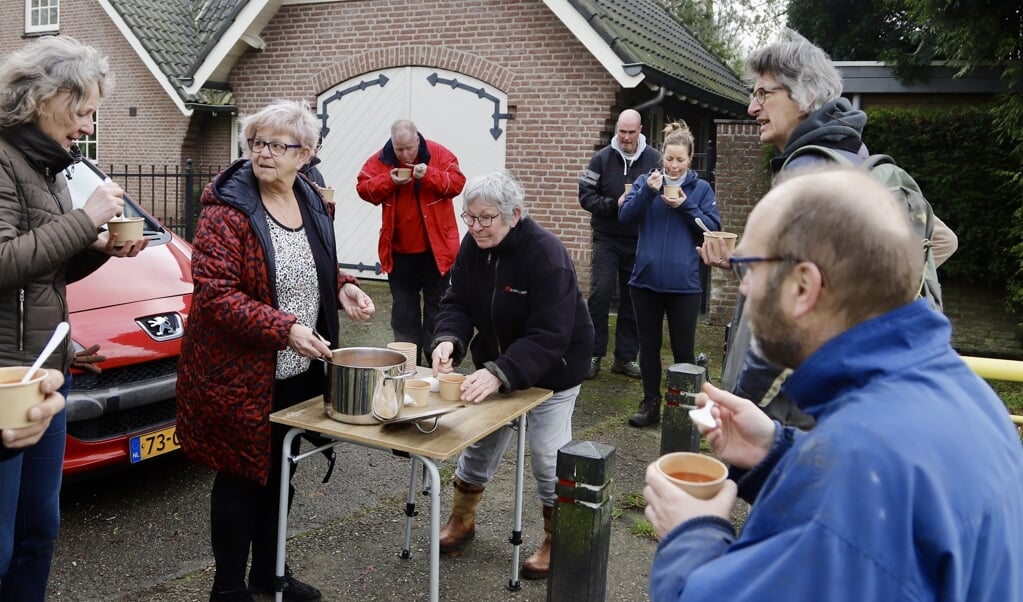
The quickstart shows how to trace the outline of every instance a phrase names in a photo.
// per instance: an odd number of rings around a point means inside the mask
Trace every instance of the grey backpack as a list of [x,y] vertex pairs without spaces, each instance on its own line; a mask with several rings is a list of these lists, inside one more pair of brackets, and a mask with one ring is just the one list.
[[[932,239],[934,227],[934,215],[931,205],[924,196],[917,182],[888,155],[874,154],[862,161],[858,167],[869,172],[873,178],[888,188],[896,198],[904,202],[914,228],[921,239],[926,263],[918,295],[927,298],[935,309],[942,310],[942,296],[932,249]],[[857,166],[849,157],[832,148],[814,145],[808,145],[795,150],[786,160],[782,167],[782,171],[795,158],[809,154],[823,156],[840,165],[852,167]]]

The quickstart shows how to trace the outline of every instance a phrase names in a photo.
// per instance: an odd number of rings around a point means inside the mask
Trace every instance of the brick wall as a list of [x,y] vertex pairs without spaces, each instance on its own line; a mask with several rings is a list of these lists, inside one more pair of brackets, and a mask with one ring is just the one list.
[[[770,186],[765,163],[765,151],[759,140],[758,127],[753,121],[725,120],[715,120],[717,147],[716,172],[716,196],[724,230],[741,234],[744,228],[747,216],[755,202],[765,194]],[[738,287],[730,271],[711,269],[711,278],[708,320],[715,325],[723,325],[728,322],[734,306]]]
[[506,92],[512,119],[505,125],[507,137],[506,168],[526,186],[528,210],[537,222],[557,233],[575,260],[583,289],[588,288],[590,241],[589,215],[579,207],[577,196],[578,177],[594,150],[607,142],[608,118],[620,88],[544,4],[538,0],[466,1],[419,0],[415,3],[378,0],[369,11],[367,1],[284,6],[264,30],[265,52],[248,52],[233,71],[231,86],[243,114],[276,97],[305,98],[314,103],[317,93],[339,82],[366,72],[402,65],[431,66],[464,73]]

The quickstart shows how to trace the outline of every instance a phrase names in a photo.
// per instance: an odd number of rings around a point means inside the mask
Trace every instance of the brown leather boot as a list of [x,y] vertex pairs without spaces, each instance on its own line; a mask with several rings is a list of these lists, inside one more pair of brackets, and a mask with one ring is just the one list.
[[541,547],[528,558],[524,563],[522,567],[522,578],[534,580],[547,578],[549,573],[553,526],[553,519],[554,507],[543,506],[544,531],[546,535]]
[[475,536],[475,513],[485,488],[467,484],[455,478],[454,483],[455,492],[451,514],[445,526],[441,529],[439,542],[440,552],[452,558],[460,555],[466,543]]

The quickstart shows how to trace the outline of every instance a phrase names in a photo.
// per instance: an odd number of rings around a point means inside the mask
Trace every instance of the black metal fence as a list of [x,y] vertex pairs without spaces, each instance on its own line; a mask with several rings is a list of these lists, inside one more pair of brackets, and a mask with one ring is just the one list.
[[199,201],[202,190],[222,168],[210,166],[194,166],[192,159],[187,159],[184,166],[124,166],[119,169],[112,165],[105,170],[107,175],[121,186],[139,204],[166,226],[185,239],[191,241],[194,235],[195,225],[200,208]]

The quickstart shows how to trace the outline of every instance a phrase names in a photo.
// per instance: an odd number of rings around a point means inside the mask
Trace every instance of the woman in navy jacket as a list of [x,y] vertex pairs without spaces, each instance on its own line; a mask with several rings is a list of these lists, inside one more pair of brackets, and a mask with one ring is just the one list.
[[[710,230],[720,230],[720,222],[715,195],[709,184],[690,169],[694,148],[694,137],[684,121],[668,124],[664,130],[662,169],[637,178],[619,210],[619,218],[622,223],[640,223],[635,265],[629,284],[636,313],[640,347],[639,362],[642,375],[643,397],[638,410],[629,420],[630,426],[641,427],[657,423],[660,416],[662,323],[666,314],[674,363],[693,363],[696,326],[703,290],[699,271],[702,261],[694,248],[702,244],[702,230],[695,222],[699,217]],[[676,197],[665,196],[665,186],[679,186],[682,192]]]

